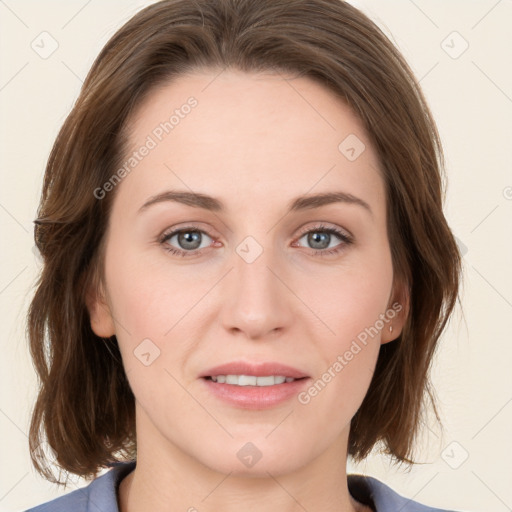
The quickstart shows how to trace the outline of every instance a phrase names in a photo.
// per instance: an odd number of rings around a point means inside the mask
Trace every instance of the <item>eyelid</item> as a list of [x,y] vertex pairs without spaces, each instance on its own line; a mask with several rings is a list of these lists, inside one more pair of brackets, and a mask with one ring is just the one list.
[[167,228],[158,236],[158,240],[161,242],[166,240],[171,236],[183,231],[196,231],[201,232],[206,234],[213,239],[218,237],[211,234],[208,229],[199,226],[194,223],[183,223],[183,225],[178,224],[171,228]]
[[336,232],[338,236],[342,236],[350,240],[350,241],[354,241],[354,237],[349,231],[344,228],[341,228],[335,225],[331,225],[320,220],[318,223],[312,226],[307,225],[301,229],[299,237],[303,236],[303,235],[316,230],[320,231],[322,230]]

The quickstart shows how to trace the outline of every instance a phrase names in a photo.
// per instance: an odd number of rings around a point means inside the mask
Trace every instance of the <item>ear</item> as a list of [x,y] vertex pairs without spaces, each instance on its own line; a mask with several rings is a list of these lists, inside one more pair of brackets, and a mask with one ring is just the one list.
[[91,328],[96,335],[103,338],[107,338],[115,334],[115,326],[110,308],[107,302],[103,284],[98,282],[95,278],[87,285],[86,298],[86,305],[89,313]]
[[[381,344],[388,343],[398,338],[402,332],[403,329],[409,315],[410,305],[410,294],[408,285],[404,281],[400,280],[395,283],[391,297],[385,314],[387,321],[382,329]],[[389,330],[391,325],[392,331]]]

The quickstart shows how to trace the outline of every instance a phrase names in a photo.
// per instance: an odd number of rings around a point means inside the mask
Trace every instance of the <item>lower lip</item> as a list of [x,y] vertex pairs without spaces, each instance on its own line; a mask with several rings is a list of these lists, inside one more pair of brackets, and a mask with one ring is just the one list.
[[202,378],[209,391],[222,400],[236,407],[247,409],[265,409],[273,407],[287,401],[296,396],[307,384],[310,379],[306,378],[269,386],[241,386],[215,382],[209,379]]

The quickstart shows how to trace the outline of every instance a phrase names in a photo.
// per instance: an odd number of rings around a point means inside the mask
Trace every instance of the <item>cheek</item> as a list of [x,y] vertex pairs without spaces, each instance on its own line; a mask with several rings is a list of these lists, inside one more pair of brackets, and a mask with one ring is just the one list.
[[106,262],[108,275],[109,293],[117,322],[135,337],[149,337],[162,338],[198,301],[204,292],[205,284],[201,277],[191,279],[192,273],[184,271],[183,266],[173,266],[166,261],[166,254],[159,254],[155,257],[147,258],[143,253],[121,254],[116,249],[116,244],[112,243],[113,248]]
[[190,352],[194,349],[197,337],[196,330],[200,328],[204,304],[200,302],[216,280],[216,274],[187,270],[187,266],[170,263],[165,252],[153,251],[149,254],[121,250],[122,244],[113,240],[106,261],[107,283],[116,325],[116,333],[126,372],[129,376],[129,380],[139,393],[144,393],[144,383],[160,379],[163,370],[183,366]]
[[[326,326],[326,340],[333,340],[327,346],[337,350],[344,349],[345,345],[358,336],[364,339],[364,333],[371,329],[373,335],[369,337],[379,343],[383,323],[379,320],[386,312],[392,287],[392,267],[390,259],[383,254],[381,260],[371,263],[362,263],[342,268],[335,272],[331,272],[321,281],[312,280],[305,284],[304,293],[308,298],[308,303],[323,321]],[[376,324],[379,331],[378,336],[373,328]]]
[[[324,366],[323,373],[319,375],[318,389],[326,388],[326,392],[322,391],[321,401],[326,400],[325,404],[336,403],[341,409],[355,412],[364,397],[371,380],[380,349],[382,332],[387,329],[392,316],[387,308],[392,286],[392,266],[390,257],[383,254],[381,258],[376,259],[372,264],[366,263],[333,273],[322,288],[309,286],[308,295],[313,308],[325,325],[322,336],[316,336],[317,347],[321,353]],[[312,396],[317,391],[312,390]]]
[[333,279],[323,294],[315,293],[316,310],[329,329],[323,329],[324,335],[310,338],[316,342],[317,350],[323,363],[321,370],[314,378],[312,384],[297,400],[307,409],[318,411],[333,425],[347,425],[360,406],[366,394],[373,375],[381,344],[381,334],[386,325],[381,319],[385,316],[387,302],[390,290],[390,279],[386,273],[377,273],[372,277],[355,274],[342,276],[338,279]]

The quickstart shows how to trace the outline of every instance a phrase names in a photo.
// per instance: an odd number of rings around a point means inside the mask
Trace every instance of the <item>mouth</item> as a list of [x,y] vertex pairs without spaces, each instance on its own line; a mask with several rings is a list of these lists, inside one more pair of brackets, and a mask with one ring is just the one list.
[[209,392],[224,403],[241,409],[266,409],[290,400],[298,394],[305,386],[310,377],[303,372],[290,366],[272,362],[264,363],[250,363],[242,361],[238,361],[214,367],[204,372],[200,377]]

